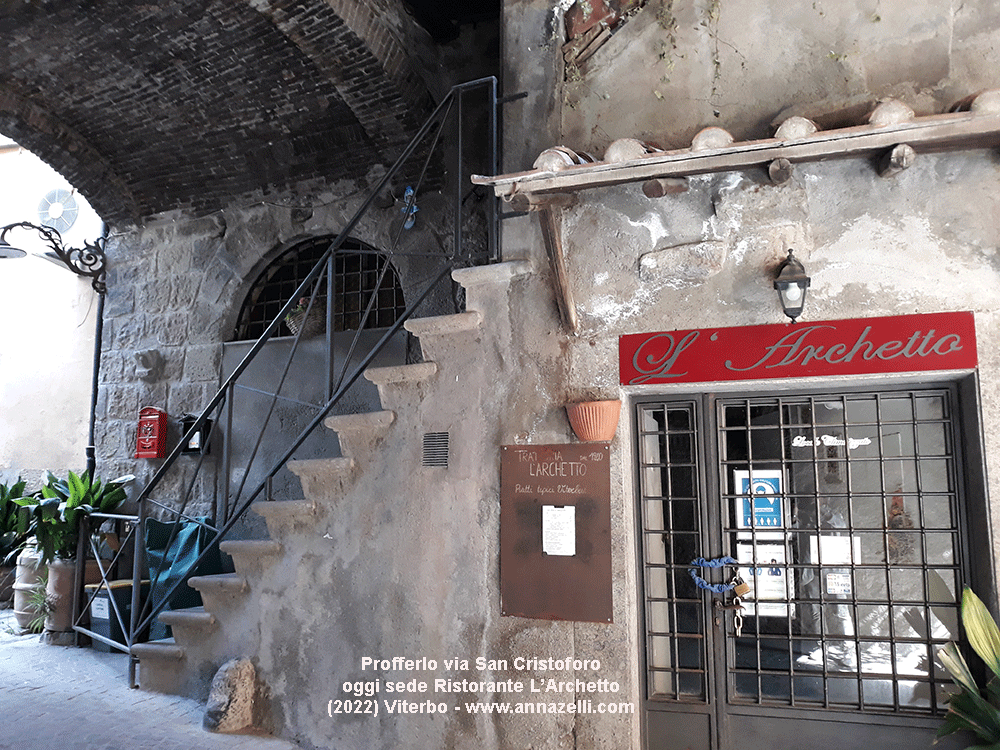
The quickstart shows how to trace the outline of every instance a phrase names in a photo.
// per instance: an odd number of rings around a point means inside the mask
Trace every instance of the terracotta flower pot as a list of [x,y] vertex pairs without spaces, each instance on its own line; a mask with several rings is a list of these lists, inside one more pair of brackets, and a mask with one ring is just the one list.
[[607,442],[613,439],[619,419],[621,406],[620,400],[604,400],[600,401],[583,402],[567,405],[566,409],[570,423],[579,440],[586,442]]

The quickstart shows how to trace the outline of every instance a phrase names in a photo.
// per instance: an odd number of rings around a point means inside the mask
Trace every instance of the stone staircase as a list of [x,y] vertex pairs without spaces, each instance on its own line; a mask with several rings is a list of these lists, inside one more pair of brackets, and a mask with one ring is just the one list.
[[[308,628],[338,617],[338,576],[350,575],[352,559],[363,556],[367,530],[386,522],[384,516],[395,511],[376,501],[387,472],[411,471],[420,464],[420,435],[446,427],[439,422],[443,404],[459,409],[468,367],[483,366],[484,322],[496,323],[508,319],[510,282],[531,272],[530,262],[518,261],[453,271],[453,278],[467,289],[467,313],[409,320],[404,326],[420,339],[424,363],[368,369],[363,376],[377,386],[383,411],[327,417],[325,426],[338,434],[342,457],[291,461],[287,467],[301,480],[304,499],[254,503],[252,510],[264,518],[270,540],[224,540],[219,547],[233,559],[235,573],[191,578],[189,584],[201,593],[204,607],[160,613],[159,620],[172,627],[172,639],[134,645],[133,653],[139,660],[140,688],[204,699],[214,674],[222,664],[234,658],[251,657],[266,680],[287,683],[292,679],[274,667],[292,655]],[[504,336],[506,331],[499,327],[488,336]],[[296,718],[286,715],[285,724],[296,725]],[[411,520],[404,516],[391,522],[406,524]],[[481,394],[464,394],[474,402]]]

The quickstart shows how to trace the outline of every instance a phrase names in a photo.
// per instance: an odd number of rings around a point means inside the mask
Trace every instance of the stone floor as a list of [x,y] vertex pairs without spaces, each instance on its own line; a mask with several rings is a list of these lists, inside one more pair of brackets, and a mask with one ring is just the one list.
[[204,706],[190,699],[149,693],[129,688],[127,682],[128,660],[123,653],[103,653],[91,649],[44,645],[38,635],[20,635],[11,608],[0,611],[0,750],[120,750],[187,750],[191,749],[220,750],[297,750],[298,746],[286,741],[260,736],[213,734],[201,728]]

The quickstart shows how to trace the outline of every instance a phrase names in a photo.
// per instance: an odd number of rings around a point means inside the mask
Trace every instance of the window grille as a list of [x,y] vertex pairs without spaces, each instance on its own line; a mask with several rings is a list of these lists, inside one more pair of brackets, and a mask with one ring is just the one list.
[[[361,329],[365,310],[374,294],[374,303],[363,328],[383,328],[391,326],[405,310],[403,292],[394,269],[390,263],[380,286],[378,282],[379,275],[388,260],[386,256],[365,243],[348,238],[334,257],[334,283],[333,328],[335,332]],[[260,336],[326,251],[334,237],[325,236],[310,239],[297,244],[280,255],[257,277],[244,300],[232,340],[255,340]],[[325,311],[327,292],[326,274],[319,278],[314,307]],[[278,335],[288,335],[287,328]]]

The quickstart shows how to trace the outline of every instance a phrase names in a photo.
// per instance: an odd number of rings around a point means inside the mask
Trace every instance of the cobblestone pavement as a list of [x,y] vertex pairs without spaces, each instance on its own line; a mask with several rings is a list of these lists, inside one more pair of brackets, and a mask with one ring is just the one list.
[[127,684],[128,658],[122,653],[102,653],[90,648],[61,647],[43,644],[37,635],[17,635],[12,609],[0,610],[0,750],[236,750],[299,750],[293,743],[268,737],[214,734],[201,728],[204,706],[193,700],[130,689]]

